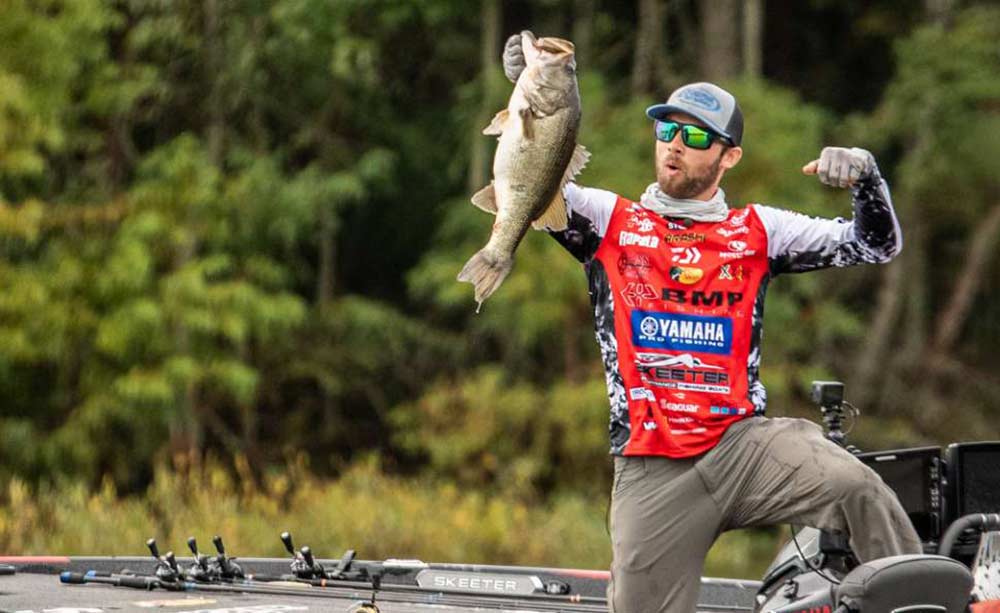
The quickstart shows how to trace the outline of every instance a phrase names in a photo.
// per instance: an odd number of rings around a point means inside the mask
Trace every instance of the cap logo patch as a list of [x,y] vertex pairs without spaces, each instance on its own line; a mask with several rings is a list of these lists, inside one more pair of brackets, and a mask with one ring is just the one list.
[[698,89],[687,89],[679,93],[679,99],[686,101],[695,106],[710,112],[715,112],[721,110],[721,104],[716,97],[704,90]]

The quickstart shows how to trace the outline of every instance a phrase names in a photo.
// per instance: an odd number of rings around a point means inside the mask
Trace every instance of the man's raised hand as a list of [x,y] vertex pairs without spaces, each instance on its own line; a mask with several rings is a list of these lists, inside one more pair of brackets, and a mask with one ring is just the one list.
[[859,148],[825,147],[822,151],[819,159],[810,162],[801,169],[803,173],[809,175],[817,175],[821,182],[830,186],[843,188],[853,185],[860,177],[870,174],[875,167],[874,157],[869,151]]
[[506,76],[511,82],[516,82],[526,65],[522,47],[522,35],[520,33],[510,36],[506,41],[502,56],[503,69]]

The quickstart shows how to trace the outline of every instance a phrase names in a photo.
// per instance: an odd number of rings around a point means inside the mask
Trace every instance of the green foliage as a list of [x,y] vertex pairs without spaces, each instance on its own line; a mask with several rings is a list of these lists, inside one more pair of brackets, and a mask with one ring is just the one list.
[[[121,497],[109,480],[94,490],[70,483],[36,490],[17,479],[8,482],[0,498],[6,501],[5,513],[0,514],[0,550],[29,553],[59,552],[63,555],[146,555],[141,543],[153,535],[163,548],[184,542],[191,535],[204,540],[217,533],[223,537],[228,550],[242,557],[282,557],[286,555],[277,535],[286,529],[321,556],[335,558],[345,549],[355,549],[363,559],[418,558],[430,562],[509,564],[605,569],[611,561],[603,505],[582,494],[563,494],[544,504],[528,504],[510,495],[490,495],[440,480],[404,479],[386,474],[372,456],[354,464],[336,482],[313,478],[301,457],[267,477],[261,487],[254,486],[241,459],[241,480],[214,461],[202,462],[196,456],[183,460],[177,467],[159,469],[142,497]],[[771,553],[774,537],[751,540],[745,533],[728,535],[709,557],[708,572],[719,577],[758,577]],[[206,522],[206,518],[219,518],[218,523]]]
[[[483,108],[501,108],[512,88],[496,69],[479,66],[480,16],[457,0],[286,0],[233,3],[72,0],[0,0],[0,440],[0,549],[94,553],[113,535],[138,544],[153,531],[175,541],[209,515],[240,510],[248,519],[222,535],[280,556],[275,525],[282,524],[326,551],[354,546],[370,557],[411,555],[444,560],[606,566],[607,402],[583,268],[546,235],[531,231],[519,248],[513,273],[480,312],[456,272],[487,241],[491,219],[470,205],[466,175]],[[976,4],[954,14],[950,24],[915,27],[919,10],[899,21],[886,1],[867,8],[814,1],[769,22],[768,36],[792,49],[764,62],[774,80],[729,80],[747,118],[743,159],[723,183],[734,207],[753,200],[821,216],[849,215],[848,196],[799,172],[827,144],[871,148],[894,189],[908,242],[900,314],[889,324],[891,352],[860,434],[874,443],[941,442],[995,431],[993,339],[1000,327],[995,291],[976,291],[974,311],[943,375],[925,376],[925,342],[983,216],[997,204],[1000,10]],[[778,278],[769,294],[762,370],[773,414],[807,414],[803,392],[812,378],[845,377],[867,342],[881,271],[871,268]],[[596,3],[590,64],[580,81],[584,115],[580,140],[594,155],[578,181],[636,198],[651,180],[653,141],[644,110],[655,98],[626,95],[634,26],[633,7]],[[775,534],[729,535],[708,559],[709,572],[752,576],[771,553]],[[667,36],[677,79],[693,72],[698,19],[674,6]],[[528,11],[541,33],[569,24],[569,3],[552,1]],[[360,507],[380,510],[330,527],[328,510]],[[851,40],[846,53],[830,55],[812,42]],[[223,460],[203,467],[192,459],[208,449]],[[980,288],[997,287],[997,266],[988,266]],[[895,38],[895,64],[877,54]],[[801,28],[803,15],[830,28]],[[838,116],[849,99],[854,116]]]
[[517,494],[530,495],[552,490],[583,491],[598,496],[607,490],[606,391],[602,380],[593,379],[584,385],[562,383],[547,389],[511,382],[504,370],[496,367],[485,367],[458,381],[442,381],[427,392],[415,403],[398,407],[392,417],[400,447],[428,456],[430,470],[470,487],[486,484]]

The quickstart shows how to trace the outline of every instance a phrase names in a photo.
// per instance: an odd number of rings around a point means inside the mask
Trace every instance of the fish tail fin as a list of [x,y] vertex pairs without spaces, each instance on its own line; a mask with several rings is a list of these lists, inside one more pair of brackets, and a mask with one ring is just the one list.
[[502,256],[492,250],[484,248],[471,257],[458,275],[456,280],[472,283],[475,289],[475,298],[477,302],[481,303],[491,296],[509,274],[513,265],[512,258]]

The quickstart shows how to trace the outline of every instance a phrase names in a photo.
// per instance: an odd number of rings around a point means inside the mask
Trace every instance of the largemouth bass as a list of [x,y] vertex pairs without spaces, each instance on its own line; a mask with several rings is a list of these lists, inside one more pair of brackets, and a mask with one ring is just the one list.
[[580,172],[590,155],[576,143],[581,114],[573,43],[559,38],[537,38],[527,30],[521,34],[526,67],[518,78],[506,109],[499,111],[483,134],[500,136],[493,164],[493,182],[472,196],[472,204],[497,216],[487,244],[467,262],[457,278],[475,285],[475,300],[481,305],[501,284],[511,271],[514,253],[529,227],[559,231],[567,228],[567,214],[561,187]]

